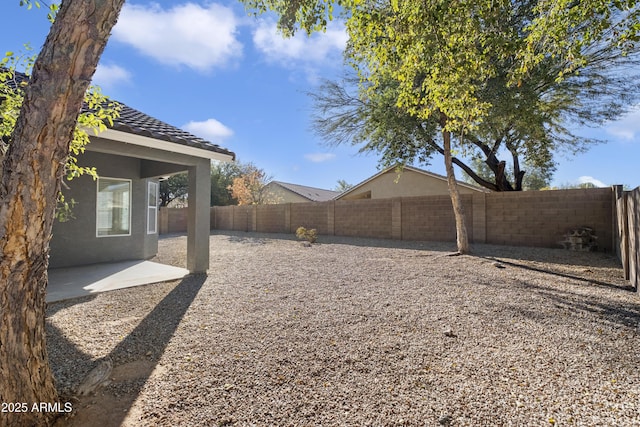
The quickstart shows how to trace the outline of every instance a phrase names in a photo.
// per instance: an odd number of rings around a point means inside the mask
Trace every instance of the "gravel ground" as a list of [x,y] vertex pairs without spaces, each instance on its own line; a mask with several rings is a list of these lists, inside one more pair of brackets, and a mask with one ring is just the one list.
[[[455,248],[447,243],[385,241],[321,236],[318,243],[306,248],[289,236],[217,232],[211,235],[211,267],[208,276],[190,276],[185,280],[122,290],[51,304],[48,311],[49,353],[59,388],[69,395],[98,360],[109,357],[114,363],[114,380],[81,409],[120,399],[118,410],[107,411],[113,425],[148,426],[433,426],[517,425],[640,426],[640,297],[629,288],[617,261],[609,254],[476,245],[474,256],[447,256]],[[184,266],[186,236],[161,238],[158,261]]]

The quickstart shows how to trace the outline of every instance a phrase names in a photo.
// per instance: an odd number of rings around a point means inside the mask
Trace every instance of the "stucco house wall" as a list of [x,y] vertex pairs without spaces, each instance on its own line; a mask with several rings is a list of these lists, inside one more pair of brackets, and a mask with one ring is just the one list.
[[147,233],[147,195],[149,182],[158,182],[157,179],[140,179],[141,159],[86,151],[81,158],[83,165],[95,166],[100,177],[127,179],[131,180],[130,236],[111,236],[97,237],[97,191],[98,181],[86,175],[64,183],[70,188],[63,191],[67,200],[74,199],[77,203],[72,209],[74,218],[64,222],[54,222],[53,235],[50,245],[50,267],[53,268],[136,259],[149,259],[157,253],[159,233]]
[[[348,191],[336,197],[336,200],[379,199],[398,197],[411,197],[445,195],[449,195],[448,185],[445,177],[434,174],[411,167],[405,167],[403,171],[399,174],[393,166],[368,179],[359,184]],[[458,189],[461,194],[475,194],[485,192],[481,189],[464,183],[458,182]]]
[[266,185],[264,189],[267,203],[272,204],[294,203],[298,203],[309,202],[310,200],[283,187],[274,182],[271,182]]

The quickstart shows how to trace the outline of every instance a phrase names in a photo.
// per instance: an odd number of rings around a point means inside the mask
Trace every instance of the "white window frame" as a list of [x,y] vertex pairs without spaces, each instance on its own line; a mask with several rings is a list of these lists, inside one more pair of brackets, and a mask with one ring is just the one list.
[[[100,238],[109,237],[114,237],[131,236],[132,223],[131,219],[132,211],[132,179],[127,179],[108,177],[98,177],[96,184],[96,237]],[[127,182],[129,187],[128,208],[128,233],[124,234],[100,234],[99,220],[100,218],[99,212],[100,196],[100,180],[107,180],[114,181]]]
[[[147,234],[157,234],[158,230],[158,209],[159,187],[159,183],[155,181],[149,181],[147,188]],[[153,225],[155,226],[153,230],[151,228],[151,223],[149,219],[152,213],[153,210],[153,216],[155,220]],[[152,204],[152,200],[151,196],[152,192],[152,187],[155,200],[155,204]]]

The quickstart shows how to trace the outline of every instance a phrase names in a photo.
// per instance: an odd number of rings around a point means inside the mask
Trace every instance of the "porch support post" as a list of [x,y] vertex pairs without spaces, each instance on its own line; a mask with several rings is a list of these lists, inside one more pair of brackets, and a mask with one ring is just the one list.
[[192,273],[205,273],[209,267],[209,247],[210,225],[210,188],[211,184],[210,177],[211,165],[209,159],[199,159],[197,164],[188,168],[188,209],[187,232],[188,236],[187,247],[187,268]]

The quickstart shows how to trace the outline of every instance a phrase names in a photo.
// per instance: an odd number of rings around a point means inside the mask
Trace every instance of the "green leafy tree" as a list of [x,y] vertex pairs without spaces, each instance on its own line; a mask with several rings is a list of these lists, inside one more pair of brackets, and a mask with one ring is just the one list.
[[232,182],[228,189],[231,193],[232,198],[238,201],[238,205],[272,204],[276,202],[273,195],[268,190],[267,185],[273,178],[268,176],[264,170],[259,168],[251,163],[243,166],[240,175],[233,178]]
[[[478,83],[477,96],[489,105],[486,115],[463,133],[451,135],[458,148],[451,160],[478,184],[493,191],[512,191],[530,187],[531,181],[526,173],[551,176],[555,168],[554,156],[560,152],[574,153],[583,151],[599,141],[574,134],[571,130],[583,126],[598,126],[619,116],[639,100],[640,88],[636,83],[640,68],[637,52],[625,55],[617,44],[600,41],[585,47],[585,64],[572,75],[557,80],[558,72],[565,67],[564,59],[550,57],[533,69],[519,85],[510,85],[517,49],[506,60],[496,57],[493,61],[496,75]],[[314,101],[313,129],[330,144],[347,143],[360,146],[361,150],[381,153],[381,163],[386,166],[400,162],[429,164],[434,155],[444,154],[442,137],[435,115],[425,120],[399,106],[400,83],[389,76],[377,77],[375,89],[369,80],[349,75],[340,82],[325,81],[318,90],[309,94]],[[525,44],[525,33],[537,2],[521,2],[511,18],[502,21],[503,30],[520,34],[520,45]],[[481,158],[490,173],[479,174],[470,159]]]
[[[84,97],[84,109],[79,115],[64,168],[65,174],[65,182],[86,174],[97,180],[98,175],[95,167],[78,165],[78,156],[83,153],[90,141],[88,130],[96,135],[105,130],[119,115],[119,106],[114,102],[109,101],[98,86],[90,86]],[[26,54],[16,54],[8,51],[0,61],[0,135],[2,143],[0,143],[0,161],[8,149],[12,139],[13,132],[23,100],[25,88],[28,84],[29,74],[35,58]],[[74,218],[72,208],[76,204],[73,199],[67,200],[64,196],[64,191],[62,188],[58,195],[55,216],[61,222]],[[26,70],[20,73],[15,70],[19,66]],[[26,44],[27,52],[31,49]],[[62,185],[66,188],[63,180]]]
[[349,183],[345,180],[341,179],[337,181],[337,184],[334,190],[339,192],[341,193],[346,191],[354,187],[354,185]]
[[[520,67],[519,59],[528,46],[528,25],[536,19],[537,2],[493,1],[490,8],[483,2],[398,1],[386,3],[360,2],[352,5],[346,24],[350,39],[347,52],[348,61],[357,69],[360,82],[357,98],[363,105],[372,104],[379,117],[387,110],[387,124],[380,126],[380,118],[368,129],[372,135],[385,135],[368,146],[383,153],[383,160],[413,161],[416,156],[426,160],[435,152],[443,153],[456,221],[459,252],[469,251],[463,212],[455,182],[453,164],[464,164],[453,154],[482,155],[495,177],[493,184],[475,176],[481,184],[496,190],[521,189],[524,175],[521,165],[526,163],[550,171],[555,166],[551,157],[559,142],[573,142],[569,149],[580,148],[580,144],[566,129],[567,118],[581,124],[594,117],[593,112],[600,113],[599,120],[606,118],[608,105],[620,112],[634,100],[622,90],[620,101],[613,96],[600,104],[588,103],[603,81],[613,88],[616,77],[608,72],[607,66],[620,57],[620,47],[601,38],[581,47],[595,66],[590,69],[575,70],[572,81],[557,78],[561,70],[567,69],[565,57],[545,55],[527,75],[526,79],[514,79]],[[507,163],[496,156],[502,148],[512,155],[513,181],[507,179]],[[361,113],[350,117],[362,120]],[[386,139],[392,143],[375,144]],[[462,168],[473,176],[474,171]]]
[[160,205],[162,207],[166,207],[173,201],[183,199],[188,195],[188,176],[185,172],[180,174],[172,175],[167,179],[160,181],[159,191]]
[[211,206],[219,206],[238,205],[238,200],[233,197],[229,189],[233,184],[233,180],[247,173],[250,169],[252,165],[250,163],[232,162],[227,163],[217,163],[212,166],[211,175]]
[[[28,85],[24,87],[22,103],[2,163],[0,194],[0,341],[0,391],[3,402],[57,402],[57,394],[47,356],[45,337],[45,298],[46,292],[49,242],[62,181],[69,171],[66,166],[80,111],[93,74],[124,0],[65,0],[61,4],[46,40],[34,64]],[[49,425],[55,414],[34,412],[2,414],[0,425]]]

